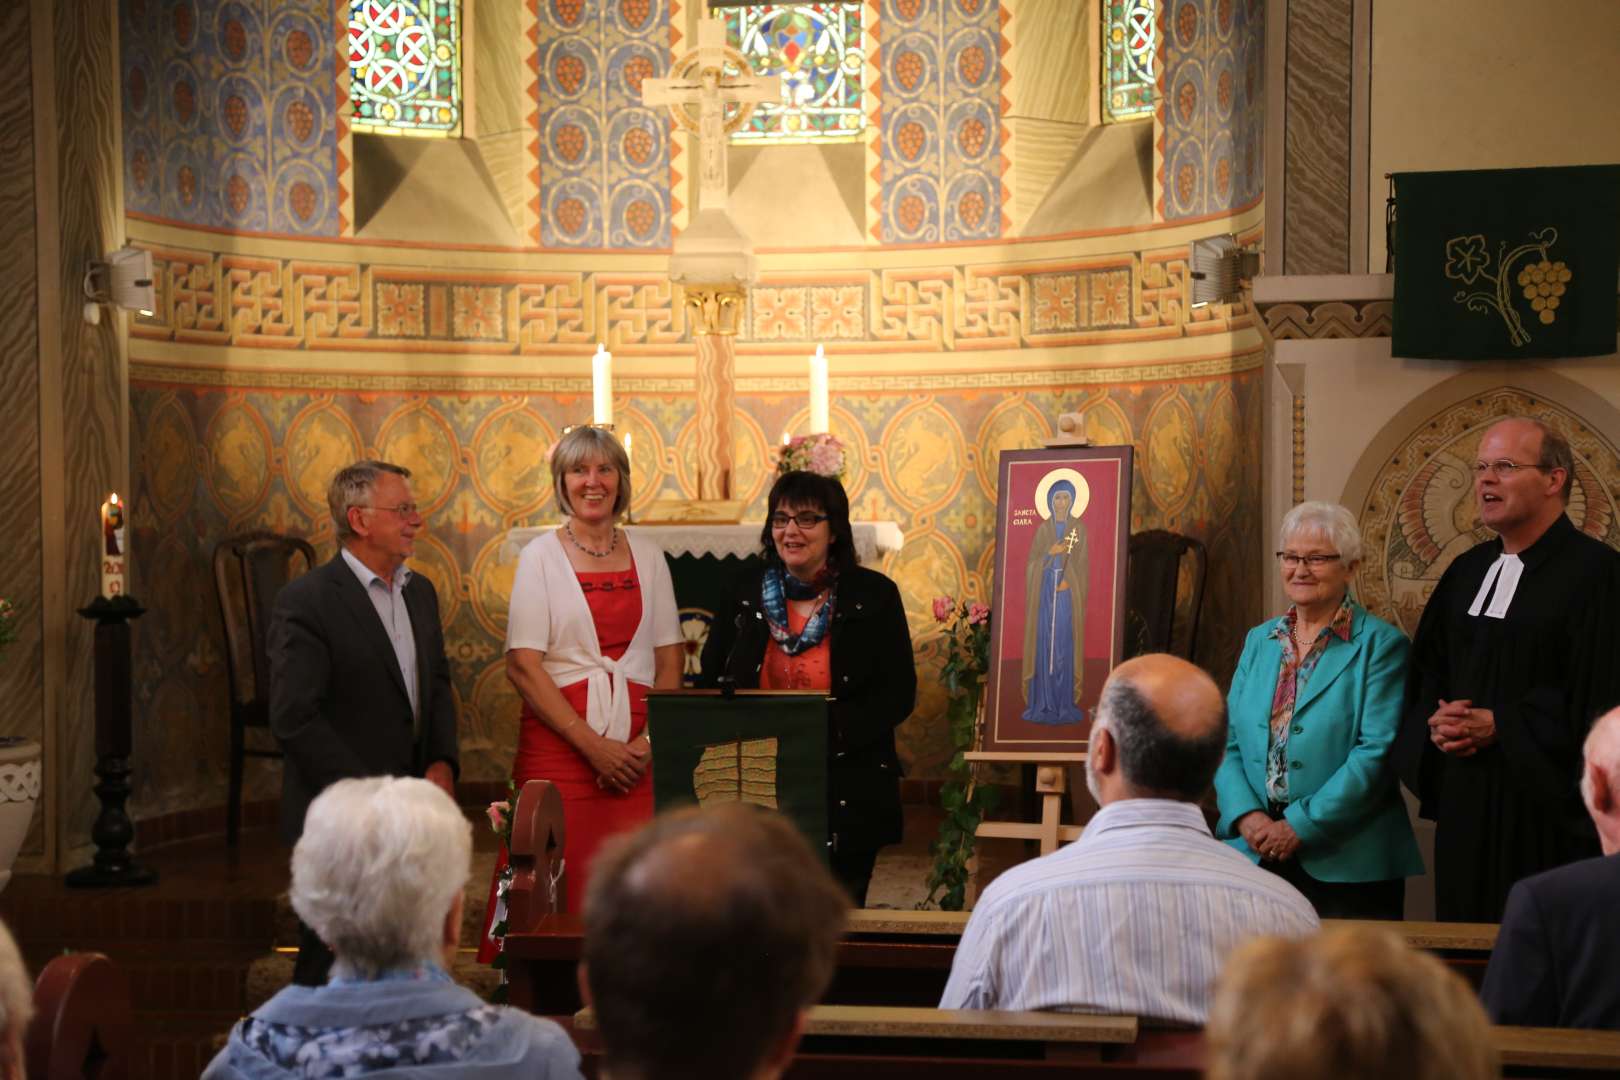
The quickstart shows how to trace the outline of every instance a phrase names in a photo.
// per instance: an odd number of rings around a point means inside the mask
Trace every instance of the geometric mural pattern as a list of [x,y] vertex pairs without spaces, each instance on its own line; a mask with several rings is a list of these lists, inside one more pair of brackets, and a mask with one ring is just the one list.
[[[192,762],[198,740],[215,745],[213,720],[227,711],[224,662],[211,602],[200,620],[197,598],[212,596],[208,558],[219,538],[245,529],[268,528],[309,536],[324,559],[336,549],[323,491],[335,468],[362,455],[379,455],[408,466],[427,522],[411,564],[437,587],[461,718],[462,777],[490,781],[507,776],[516,740],[518,701],[504,674],[503,643],[513,564],[499,553],[509,527],[558,520],[544,455],[550,443],[589,406],[588,388],[573,396],[530,389],[467,392],[448,386],[414,393],[386,388],[376,379],[349,375],[341,386],[222,387],[195,370],[178,372],[136,362],[130,374],[135,491],[132,513],[135,587],[148,609],[136,639],[136,702],[144,759]],[[1069,390],[1057,385],[935,391],[918,385],[835,394],[831,430],[848,448],[845,482],[856,518],[898,521],[905,546],[881,565],[900,587],[922,675],[917,713],[900,730],[901,753],[912,775],[938,778],[951,753],[942,721],[946,702],[936,674],[944,656],[929,605],[941,593],[989,603],[993,560],[997,453],[1039,445],[1059,412],[1082,410],[1093,441],[1136,446],[1131,529],[1167,528],[1203,539],[1212,563],[1198,658],[1222,676],[1230,672],[1246,629],[1258,620],[1259,488],[1261,377],[1257,354],[1221,376],[1111,382]],[[685,392],[645,392],[620,379],[614,413],[619,432],[633,435],[633,507],[656,498],[694,496],[696,423],[689,381]],[[743,382],[737,393],[735,484],[750,517],[762,514],[777,433],[805,428],[803,386],[758,393]]]
[[243,231],[335,236],[339,230],[334,72],[335,27],[331,0],[119,0],[125,202],[129,212],[181,222]]
[[[155,315],[136,318],[130,333],[141,339],[345,351],[453,351],[488,355],[570,354],[597,342],[666,352],[687,347],[686,316],[677,291],[662,273],[506,271],[481,277],[464,270],[274,257],[141,243],[154,256]],[[1219,305],[1190,309],[1185,245],[1076,260],[945,265],[920,259],[917,267],[825,272],[817,279],[799,273],[779,280],[766,272],[749,291],[739,341],[903,346],[908,352],[947,352],[962,348],[1021,348],[1170,339],[1250,326],[1247,308]]]
[[665,112],[642,105],[642,80],[665,75],[669,62],[669,14],[667,0],[621,0],[589,4],[582,0],[545,0],[538,9],[538,74],[540,158],[541,246],[548,248],[667,248],[671,242],[670,124]]
[[1248,205],[1260,196],[1263,179],[1263,132],[1264,14],[1262,0],[1168,0],[1159,7],[1163,62],[1157,113],[1162,125],[1162,147],[1155,152],[1157,208],[1163,221],[1221,212]]
[[1479,523],[1472,470],[1479,441],[1488,426],[1509,415],[1535,417],[1566,433],[1574,453],[1575,466],[1567,513],[1576,527],[1614,547],[1620,548],[1620,494],[1614,483],[1620,475],[1620,450],[1585,420],[1561,405],[1516,387],[1504,386],[1463,400],[1418,423],[1383,463],[1366,497],[1360,516],[1368,553],[1358,580],[1359,597],[1366,607],[1412,634],[1441,575],[1459,554],[1496,535]]
[[1006,48],[1001,29],[1007,14],[995,0],[884,0],[879,35],[882,96],[882,242],[934,243],[999,237],[1003,231],[1003,88],[1008,76],[1001,57]]

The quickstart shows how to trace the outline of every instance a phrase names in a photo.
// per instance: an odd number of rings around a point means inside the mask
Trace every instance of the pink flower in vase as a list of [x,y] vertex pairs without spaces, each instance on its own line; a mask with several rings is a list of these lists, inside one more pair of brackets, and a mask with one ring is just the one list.
[[505,801],[491,802],[487,810],[487,813],[492,831],[498,834],[504,834],[507,826],[507,818],[510,812],[510,804]]
[[954,598],[949,596],[941,596],[935,598],[932,603],[932,610],[935,620],[942,623],[949,621],[956,605]]
[[972,603],[968,608],[968,625],[978,625],[987,623],[990,615],[990,607],[980,603]]

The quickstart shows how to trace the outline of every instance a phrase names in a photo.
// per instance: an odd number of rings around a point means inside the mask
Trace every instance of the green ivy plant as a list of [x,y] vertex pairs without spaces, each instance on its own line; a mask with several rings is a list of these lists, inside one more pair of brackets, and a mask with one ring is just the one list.
[[943,627],[947,655],[940,675],[950,700],[946,713],[954,751],[941,794],[944,816],[933,849],[935,861],[928,880],[929,894],[917,907],[925,908],[935,904],[942,910],[960,911],[964,906],[969,875],[968,864],[974,853],[977,826],[995,807],[1000,793],[995,787],[977,785],[972,765],[964,757],[976,746],[979,705],[985,688],[990,636],[990,609],[985,605],[960,601],[946,595],[933,601],[933,616]]

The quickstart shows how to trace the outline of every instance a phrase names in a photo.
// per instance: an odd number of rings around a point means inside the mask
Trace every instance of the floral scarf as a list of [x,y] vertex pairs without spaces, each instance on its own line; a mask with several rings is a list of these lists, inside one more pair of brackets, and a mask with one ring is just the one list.
[[[817,645],[825,637],[834,611],[836,595],[836,572],[829,564],[813,582],[805,583],[779,567],[769,565],[764,571],[761,588],[761,603],[770,634],[784,653],[795,656]],[[827,594],[826,600],[812,615],[799,634],[790,633],[786,601],[812,599],[825,589]]]
[[1282,659],[1274,692],[1270,719],[1266,777],[1267,799],[1274,803],[1289,803],[1287,749],[1292,719],[1299,690],[1305,684],[1333,638],[1347,643],[1352,636],[1353,610],[1348,592],[1329,624],[1318,632],[1304,657],[1298,656],[1293,635],[1297,624],[1297,611],[1292,605],[1274,627],[1270,635],[1279,641],[1282,651]]

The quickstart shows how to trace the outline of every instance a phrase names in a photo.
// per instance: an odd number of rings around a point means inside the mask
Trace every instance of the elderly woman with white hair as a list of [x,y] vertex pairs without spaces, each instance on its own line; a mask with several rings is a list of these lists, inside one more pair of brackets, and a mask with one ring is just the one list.
[[0,1080],[23,1080],[26,1073],[24,1055],[24,1035],[34,1012],[32,983],[15,941],[5,924],[0,922]]
[[1216,832],[1244,854],[1296,886],[1324,918],[1402,918],[1405,878],[1425,870],[1389,758],[1401,715],[1410,644],[1399,630],[1367,612],[1350,596],[1350,585],[1362,557],[1362,540],[1354,516],[1344,506],[1305,501],[1284,516],[1276,555],[1289,608],[1281,617],[1268,620],[1249,631],[1230,689],[1228,747],[1214,782],[1220,814]]
[[435,1077],[579,1078],[579,1054],[560,1026],[518,1010],[488,1005],[446,973],[459,943],[464,891],[470,870],[471,825],[443,790],[423,779],[377,777],[336,781],[313,801],[292,858],[292,908],[336,954],[329,983],[318,987],[288,986],[233,1028],[228,1043],[203,1074],[205,1080],[305,1080],[385,1074],[391,1080],[430,1080]]

